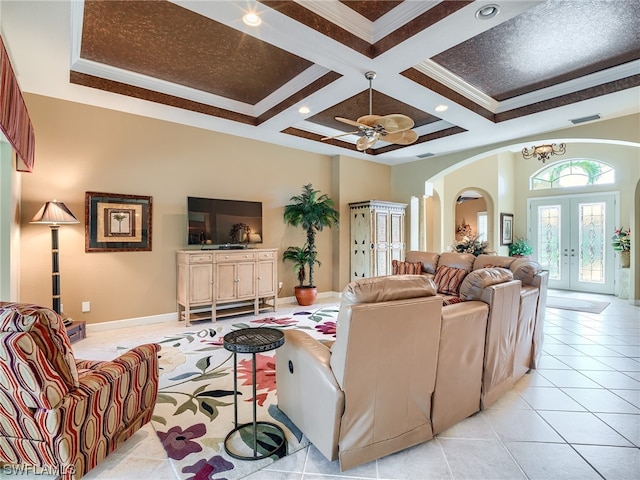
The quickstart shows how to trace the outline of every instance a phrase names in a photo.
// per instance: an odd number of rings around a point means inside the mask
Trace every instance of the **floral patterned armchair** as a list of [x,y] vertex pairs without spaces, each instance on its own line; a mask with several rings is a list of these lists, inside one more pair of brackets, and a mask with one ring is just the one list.
[[0,302],[0,462],[41,467],[48,473],[56,472],[63,480],[79,479],[119,446],[137,430],[150,420],[157,396],[158,380],[158,344],[140,345],[110,362],[75,360],[62,320],[53,310],[33,305]]

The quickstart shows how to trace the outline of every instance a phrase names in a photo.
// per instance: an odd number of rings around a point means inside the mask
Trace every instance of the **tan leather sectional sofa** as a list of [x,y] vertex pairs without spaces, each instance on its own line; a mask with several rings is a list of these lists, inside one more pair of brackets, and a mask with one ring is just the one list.
[[[441,254],[429,252],[407,251],[405,262],[422,263],[422,273],[432,279],[441,265],[463,269],[469,272],[483,272],[483,279],[474,289],[471,282],[463,283],[460,287],[460,296],[463,300],[476,299],[486,302],[490,308],[486,335],[486,339],[481,407],[486,408],[492,404],[531,368],[536,369],[542,352],[544,319],[548,284],[548,272],[542,270],[539,264],[529,259],[491,255],[480,255],[476,257],[471,254],[447,252]],[[506,269],[512,275],[514,280],[520,283],[516,296],[517,308],[513,304],[514,298],[503,298],[497,303],[489,296],[490,290],[482,290],[482,286],[489,282],[489,272],[496,272],[495,266],[504,274]]]
[[[275,356],[279,407],[329,461],[339,459],[342,471],[425,441],[497,400],[530,367],[534,367],[537,349],[542,347],[541,325],[536,348],[532,348],[536,325],[542,287],[546,288],[546,277],[534,263],[502,257],[477,258],[470,254],[407,252],[407,262],[422,262],[420,274],[370,278],[351,283],[344,290],[337,322],[336,341],[331,345],[322,343],[300,330],[285,331],[286,341]],[[436,273],[440,265],[465,269],[466,273],[459,286],[458,299],[438,293]]]

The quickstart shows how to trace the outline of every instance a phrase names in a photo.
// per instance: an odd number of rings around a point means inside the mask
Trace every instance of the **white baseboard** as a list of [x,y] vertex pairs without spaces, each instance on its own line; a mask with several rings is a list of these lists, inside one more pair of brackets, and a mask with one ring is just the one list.
[[112,321],[88,324],[85,326],[88,333],[117,329],[150,324],[169,322],[178,322],[177,312],[173,312],[171,313],[161,314],[149,316]]
[[[88,324],[85,326],[88,333],[125,328],[136,326],[178,321],[177,312],[173,312],[163,314],[112,321]],[[334,298],[339,299],[341,296],[341,292],[319,292],[317,298]],[[296,304],[295,296],[278,298],[278,304]]]

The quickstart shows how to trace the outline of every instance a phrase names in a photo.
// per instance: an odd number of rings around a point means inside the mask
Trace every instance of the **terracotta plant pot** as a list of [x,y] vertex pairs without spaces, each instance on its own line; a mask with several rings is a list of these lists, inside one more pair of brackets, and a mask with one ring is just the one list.
[[317,287],[295,287],[295,296],[297,301],[299,305],[304,306],[314,305],[317,295]]

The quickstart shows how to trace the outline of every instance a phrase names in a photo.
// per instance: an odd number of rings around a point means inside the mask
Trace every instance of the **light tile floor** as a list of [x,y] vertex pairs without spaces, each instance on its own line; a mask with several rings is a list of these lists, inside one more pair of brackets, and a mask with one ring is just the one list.
[[[551,292],[551,294],[609,301],[610,305],[599,315],[547,308],[543,359],[539,369],[526,375],[492,407],[457,424],[428,442],[342,473],[337,462],[329,462],[312,446],[295,453],[248,477],[252,480],[387,479],[597,479],[640,479],[640,308],[616,297],[568,292]],[[138,478],[178,479],[151,426],[147,425],[97,467],[85,476],[85,480],[114,480]],[[117,355],[116,346],[132,346],[183,330],[184,326],[173,324],[156,324],[95,333],[75,344],[74,349],[78,358],[107,360]],[[294,305],[280,305],[278,314],[286,315],[292,311]]]

